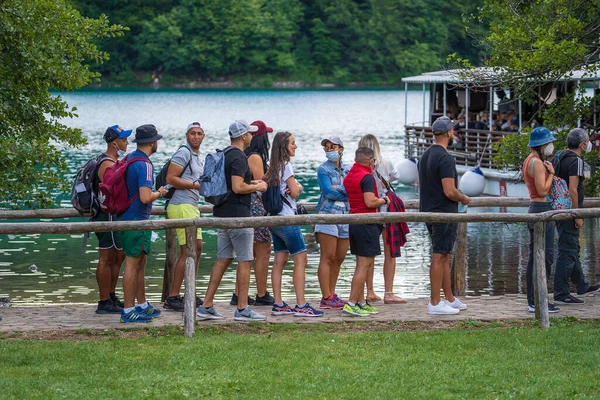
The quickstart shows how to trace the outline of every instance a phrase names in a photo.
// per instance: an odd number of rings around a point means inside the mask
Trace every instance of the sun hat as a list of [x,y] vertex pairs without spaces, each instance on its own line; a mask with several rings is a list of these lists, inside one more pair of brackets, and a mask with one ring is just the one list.
[[146,124],[136,128],[136,132],[135,139],[132,141],[135,143],[148,143],[155,142],[161,139],[163,135],[159,135],[157,130],[155,126],[151,124]]
[[552,142],[556,140],[549,130],[544,127],[537,127],[530,132],[530,135],[528,147],[537,147]]

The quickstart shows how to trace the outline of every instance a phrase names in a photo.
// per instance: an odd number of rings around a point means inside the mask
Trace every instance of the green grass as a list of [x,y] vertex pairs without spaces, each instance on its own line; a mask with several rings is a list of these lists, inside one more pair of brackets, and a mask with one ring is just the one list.
[[388,330],[368,331],[368,325],[347,324],[346,329],[333,325],[250,325],[235,329],[240,325],[199,327],[193,339],[180,336],[180,326],[137,330],[140,338],[113,337],[120,334],[117,330],[76,332],[83,340],[27,340],[6,336],[0,342],[0,395],[1,399],[16,398],[83,398],[212,398],[346,398],[350,399],[407,398],[457,398],[484,399],[507,398],[600,398],[600,368],[598,346],[600,335],[600,322],[578,322],[571,319],[554,319],[550,329],[542,330],[529,323],[509,324],[466,321],[453,329],[410,331],[395,330],[400,323],[389,323]]

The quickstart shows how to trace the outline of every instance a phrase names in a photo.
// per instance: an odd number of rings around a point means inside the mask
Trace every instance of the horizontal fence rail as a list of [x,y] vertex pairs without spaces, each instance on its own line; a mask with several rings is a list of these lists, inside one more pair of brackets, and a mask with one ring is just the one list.
[[[23,210],[0,210],[0,220],[5,219],[43,219],[66,218],[75,218],[81,216],[74,208],[59,208],[57,209]],[[471,208],[486,207],[528,207],[530,203],[530,199],[525,197],[478,197],[472,199]],[[584,208],[600,207],[600,198],[586,198],[584,202]],[[411,199],[409,200],[404,200],[405,208],[409,210],[416,210],[419,206],[419,199]],[[166,209],[160,205],[152,208],[152,215],[157,216],[166,216]],[[206,214],[212,214],[212,205],[200,205],[198,207],[201,213]],[[299,203],[304,205],[308,211],[315,211],[316,207],[316,203]]]

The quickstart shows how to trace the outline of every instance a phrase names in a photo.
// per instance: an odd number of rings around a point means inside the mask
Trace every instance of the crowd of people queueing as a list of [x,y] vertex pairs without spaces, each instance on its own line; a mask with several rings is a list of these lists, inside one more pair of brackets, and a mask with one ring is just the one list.
[[[405,223],[388,224],[316,225],[314,229],[320,248],[318,278],[322,296],[318,307],[313,307],[305,297],[305,270],[307,263],[307,249],[299,226],[218,229],[217,260],[212,269],[204,300],[196,296],[197,318],[207,320],[224,318],[214,307],[214,298],[225,272],[236,259],[236,286],[230,303],[237,306],[232,319],[239,321],[259,321],[267,318],[248,306],[271,306],[271,315],[293,315],[303,317],[319,317],[327,309],[340,309],[349,315],[366,316],[379,312],[372,304],[382,300],[373,289],[374,258],[382,253],[379,237],[383,236],[385,304],[401,304],[407,301],[393,292],[396,259],[409,231]],[[279,215],[295,215],[298,211],[296,200],[304,189],[295,176],[292,161],[297,149],[294,135],[284,131],[275,133],[271,146],[269,135],[274,131],[261,120],[249,124],[242,119],[230,124],[227,134],[231,143],[224,151],[225,175],[229,194],[224,202],[213,207],[214,218],[239,218],[267,215],[262,199],[270,184],[278,189],[283,202]],[[390,183],[399,177],[392,163],[382,158],[377,137],[368,133],[360,139],[352,167],[343,162],[344,144],[340,137],[332,136],[321,141],[326,161],[318,168],[317,176],[321,194],[316,210],[323,214],[364,214],[389,211],[405,211],[401,199],[393,192]],[[96,313],[120,313],[122,322],[146,322],[162,313],[145,298],[144,270],[151,246],[151,231],[97,232],[100,252],[97,274],[100,298]],[[93,221],[128,221],[149,219],[153,202],[170,192],[166,186],[154,190],[154,168],[149,159],[157,150],[161,136],[153,124],[137,127],[135,135],[136,150],[125,156],[131,131],[115,125],[105,131],[107,150],[99,156],[98,182],[102,181],[105,170],[119,160],[140,157],[128,167],[126,176],[128,197],[133,200],[128,210],[119,216],[98,212]],[[469,205],[471,199],[458,190],[455,160],[446,150],[455,140],[453,120],[440,116],[432,126],[435,143],[425,151],[419,162],[420,212],[457,213],[459,203]],[[175,190],[167,205],[168,219],[199,218],[200,187],[204,166],[200,148],[206,134],[199,122],[187,125],[184,143],[169,160],[166,183]],[[455,314],[468,307],[451,293],[450,260],[457,233],[457,223],[426,223],[433,250],[430,271],[431,294],[428,314]],[[585,280],[578,259],[578,229],[583,221],[563,221],[559,227],[559,259],[563,258],[565,267],[557,270],[555,280],[555,300],[566,302],[578,301],[568,291],[568,278],[576,282],[578,294],[600,290],[600,285],[591,285]],[[532,134],[532,155],[524,162],[523,175],[532,197],[530,212],[546,211],[545,195],[548,190],[548,177],[555,173],[545,158],[552,134],[537,128]],[[168,297],[162,306],[167,310],[182,311],[185,303],[180,294],[187,255],[185,229],[177,229],[179,252]],[[342,300],[336,292],[336,283],[348,250],[357,258],[348,300]],[[296,297],[294,307],[282,298],[282,274],[290,255],[293,263],[293,284]],[[527,272],[527,289],[530,311],[534,311],[530,256]],[[123,303],[116,297],[115,290],[121,266],[124,260]],[[250,274],[253,266],[257,292],[255,297],[249,297]],[[274,250],[271,276],[272,296],[267,289],[270,253]],[[202,231],[197,229],[197,263],[202,252]],[[588,138],[579,134],[580,143],[572,151],[577,156]],[[583,201],[578,184],[582,181],[575,183],[574,195]],[[546,256],[547,267],[553,261],[549,251]],[[551,226],[546,233],[554,238]],[[569,134],[569,146],[575,143]],[[550,311],[558,310],[552,303]]]

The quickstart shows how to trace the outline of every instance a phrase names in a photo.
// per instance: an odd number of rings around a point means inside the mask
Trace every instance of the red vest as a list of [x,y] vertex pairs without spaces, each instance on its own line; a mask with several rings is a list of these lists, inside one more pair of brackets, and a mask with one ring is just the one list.
[[[379,210],[376,208],[369,208],[365,203],[364,198],[364,194],[360,186],[360,183],[363,178],[368,175],[373,175],[370,167],[355,163],[346,176],[344,180],[344,186],[346,190],[351,212],[353,214],[370,213],[374,213]],[[376,197],[379,197],[376,184],[374,187],[374,193]]]

